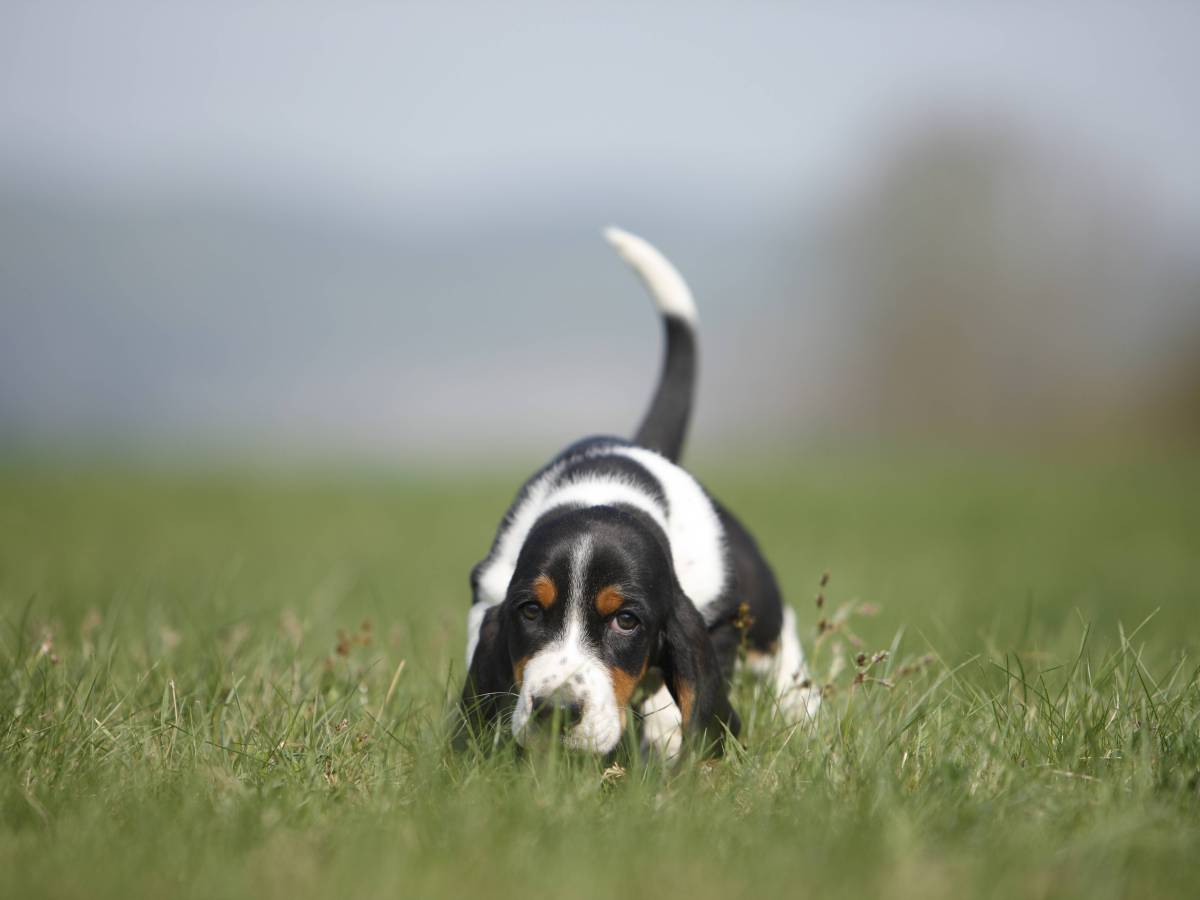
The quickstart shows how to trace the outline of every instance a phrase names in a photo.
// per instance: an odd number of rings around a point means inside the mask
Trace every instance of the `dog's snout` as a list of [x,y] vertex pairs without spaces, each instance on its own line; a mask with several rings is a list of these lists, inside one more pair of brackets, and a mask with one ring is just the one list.
[[584,709],[581,702],[563,697],[557,694],[534,696],[532,700],[533,718],[540,723],[549,724],[557,719],[560,726],[565,729],[574,727],[582,721]]

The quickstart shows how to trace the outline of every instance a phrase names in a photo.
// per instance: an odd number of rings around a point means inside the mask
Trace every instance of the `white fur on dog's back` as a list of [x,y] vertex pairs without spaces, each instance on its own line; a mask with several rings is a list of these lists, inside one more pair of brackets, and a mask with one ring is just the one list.
[[668,259],[650,243],[639,237],[616,227],[610,227],[604,230],[605,239],[615,248],[622,259],[633,268],[646,285],[661,313],[682,319],[694,326],[697,321],[697,311],[691,291],[680,273]]

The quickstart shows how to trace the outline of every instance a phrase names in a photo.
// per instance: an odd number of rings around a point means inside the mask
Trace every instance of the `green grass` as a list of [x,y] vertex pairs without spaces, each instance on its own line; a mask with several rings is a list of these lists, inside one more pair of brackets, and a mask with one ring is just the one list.
[[[802,621],[810,651],[818,616],[850,615],[814,649],[817,672],[827,680],[840,646],[846,658],[815,731],[780,729],[750,683],[736,688],[747,727],[743,749],[718,762],[665,769],[628,759],[620,775],[589,759],[448,753],[443,736],[447,704],[459,687],[468,568],[485,548],[515,479],[232,476],[7,469],[0,473],[0,870],[4,896],[331,897],[687,895],[692,898],[787,896],[1194,896],[1200,877],[1200,463],[1176,457],[1124,462],[815,458],[786,467],[701,472],[759,534]],[[853,637],[869,652],[890,651],[856,686]],[[824,570],[833,573],[822,612],[812,602]]]

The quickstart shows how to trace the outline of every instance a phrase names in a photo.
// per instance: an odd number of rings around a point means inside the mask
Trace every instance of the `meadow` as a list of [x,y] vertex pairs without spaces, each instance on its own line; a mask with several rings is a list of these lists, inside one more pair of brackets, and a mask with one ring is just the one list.
[[653,761],[447,750],[446,714],[460,687],[468,569],[483,552],[521,474],[197,471],[7,465],[0,470],[0,893],[7,897],[606,897],[659,896],[1064,897],[1196,896],[1200,873],[1200,460],[1166,451],[1052,458],[817,453],[755,464],[698,466],[698,473],[758,534],[802,623],[806,647],[828,696],[815,727],[781,728],[753,683],[735,686],[746,727],[741,745],[722,760],[665,766]]

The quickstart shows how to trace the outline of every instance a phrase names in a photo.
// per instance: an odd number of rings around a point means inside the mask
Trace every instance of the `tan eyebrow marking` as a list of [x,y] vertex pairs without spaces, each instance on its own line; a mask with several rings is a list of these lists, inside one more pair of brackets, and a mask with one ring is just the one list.
[[553,581],[546,575],[540,575],[533,583],[534,596],[537,602],[544,608],[548,608],[556,602],[557,596],[557,588]]
[[616,612],[626,600],[616,586],[610,585],[600,590],[595,599],[594,606],[602,616],[609,616]]

